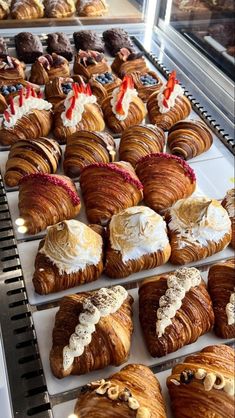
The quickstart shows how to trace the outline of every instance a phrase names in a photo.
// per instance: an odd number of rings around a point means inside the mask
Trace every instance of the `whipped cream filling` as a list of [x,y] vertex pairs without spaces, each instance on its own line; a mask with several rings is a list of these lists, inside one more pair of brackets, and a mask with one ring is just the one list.
[[162,337],[167,327],[172,324],[172,320],[175,316],[176,312],[180,309],[183,300],[187,291],[191,290],[191,287],[195,287],[199,285],[201,281],[200,271],[193,267],[189,268],[184,267],[178,270],[172,274],[167,277],[167,286],[168,288],[163,296],[160,297],[159,302],[159,307],[157,311],[156,333],[158,337]]
[[112,249],[116,250],[121,252],[123,262],[126,262],[132,259],[134,260],[146,254],[157,252],[158,250],[162,250],[169,244],[166,228],[166,224],[162,217],[151,209],[143,206],[136,206],[124,210],[112,217],[109,227],[110,235],[110,242]]
[[79,93],[77,98],[75,102],[75,106],[72,112],[72,117],[71,119],[67,118],[66,114],[67,110],[71,107],[71,99],[74,95],[74,93],[72,89],[67,96],[64,102],[64,105],[65,109],[63,113],[62,111],[61,117],[64,126],[67,127],[76,127],[77,125],[81,120],[85,109],[85,105],[89,104],[93,104],[97,102],[97,98],[93,95],[89,96],[89,95],[83,93]]
[[120,90],[119,86],[113,90],[112,97],[111,101],[110,101],[113,113],[119,121],[125,120],[127,118],[129,110],[130,103],[132,102],[134,98],[138,96],[138,93],[136,89],[128,88],[127,89],[123,97],[122,102],[122,106],[124,113],[124,115],[120,115],[116,110],[116,106],[118,101],[118,97]]
[[[166,84],[161,87],[157,96],[157,101],[160,113],[166,113],[173,107],[174,107],[177,97],[183,96],[184,95],[184,91],[182,87],[178,84],[175,85],[173,90],[170,95],[169,99],[166,99],[163,93],[166,88]],[[168,105],[168,107],[165,106],[164,103],[166,101]]]
[[232,293],[230,297],[229,303],[226,305],[226,309],[227,321],[228,325],[233,325],[235,322],[235,293]]
[[75,332],[70,336],[69,345],[65,346],[63,350],[63,367],[65,371],[73,365],[74,358],[82,355],[86,346],[89,345],[92,339],[92,333],[95,332],[95,326],[100,320],[100,318],[107,316],[116,312],[121,306],[129,294],[127,292],[122,286],[115,286],[109,289],[103,288],[97,291],[83,301],[83,308],[78,318],[78,324],[75,329]]
[[51,260],[51,262],[57,266],[60,274],[66,273],[69,274],[85,269],[88,265],[96,265],[99,263],[102,256],[102,237],[86,225],[76,220],[66,220],[48,228],[47,233],[43,247],[39,251]]

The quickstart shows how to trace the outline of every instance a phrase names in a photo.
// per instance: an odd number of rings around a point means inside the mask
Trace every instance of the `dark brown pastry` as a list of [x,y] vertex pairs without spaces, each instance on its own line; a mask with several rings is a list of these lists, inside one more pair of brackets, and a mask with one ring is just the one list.
[[78,51],[81,50],[92,50],[100,52],[104,52],[104,44],[101,38],[95,31],[89,30],[82,30],[78,32],[74,32],[74,34],[73,34],[75,46]]
[[0,37],[0,58],[5,57],[8,55],[9,55],[8,50],[7,44],[6,43],[4,39],[5,38]]
[[4,80],[0,81],[0,113],[3,113],[6,109],[8,105],[9,105],[12,98],[19,94],[19,91],[22,89],[33,88],[37,95],[40,91],[40,87],[35,84],[34,84],[22,79],[18,79],[20,80]]
[[134,46],[127,32],[120,28],[112,28],[103,32],[103,37],[105,44],[106,48],[108,49],[112,56],[114,56],[118,53],[121,48],[126,48],[132,52],[134,52],[135,51]]
[[51,18],[58,18],[56,19],[69,17],[73,15],[75,11],[75,4],[74,0],[46,0],[44,1],[45,7],[45,13],[46,17]]
[[114,89],[121,85],[122,81],[122,80],[118,78],[115,74],[113,74],[110,72],[104,72],[106,73],[97,74],[93,74],[90,79],[89,82],[92,92],[97,98],[98,104],[102,105],[103,100],[110,95],[111,95]]
[[134,85],[138,92],[139,97],[146,103],[151,94],[157,91],[161,88],[162,84],[162,82],[156,73],[152,71],[149,71],[143,74],[139,71],[136,71],[131,73],[134,83]]
[[7,56],[0,58],[0,81],[9,81],[13,80],[17,81],[25,78],[25,67],[24,63],[20,62],[17,58],[13,57],[7,55]]
[[132,52],[130,51],[126,48],[121,48],[121,50],[117,53],[115,58],[112,64],[112,69],[118,76],[122,78],[125,74],[131,73],[137,70],[141,73],[145,73],[149,70],[148,69],[144,56],[143,58],[143,53],[139,52]]
[[64,101],[68,93],[72,90],[72,86],[74,81],[72,78],[54,77],[53,79],[48,81],[45,86],[45,90],[44,91],[46,99],[50,102],[55,106],[59,103]]
[[11,6],[11,17],[14,19],[20,20],[29,19],[38,19],[43,17],[44,15],[44,6],[42,1],[38,0],[13,0]]
[[234,249],[235,249],[235,188],[228,190],[222,202],[222,205],[226,210],[229,216],[231,222],[232,232],[231,244]]
[[100,74],[111,71],[111,69],[106,59],[105,58],[103,53],[100,53],[96,51],[89,50],[87,51],[79,50],[79,51],[76,55],[74,61],[74,67],[73,65],[74,74],[77,74],[82,76],[86,79],[88,80],[93,74],[100,73]]
[[76,9],[79,16],[86,16],[93,17],[102,16],[107,13],[108,9],[108,4],[107,6],[106,0],[90,0],[86,1],[82,0],[78,0],[77,3]]
[[42,56],[38,57],[34,64],[32,65],[31,70],[30,81],[34,83],[42,85],[48,83],[52,79],[56,77],[63,77],[65,78],[70,76],[70,71],[69,62],[64,57],[60,56],[53,52],[52,55],[47,54]]
[[16,50],[18,58],[26,63],[34,63],[37,58],[42,55],[43,55],[43,47],[39,37],[38,36],[28,32],[19,32],[15,37],[15,42]]
[[59,32],[55,32],[57,33],[52,33],[47,35],[47,46],[48,44],[47,50],[49,54],[55,53],[58,55],[62,56],[68,60],[69,61],[71,61],[73,57],[73,54],[71,45],[70,41],[68,37],[65,33]]

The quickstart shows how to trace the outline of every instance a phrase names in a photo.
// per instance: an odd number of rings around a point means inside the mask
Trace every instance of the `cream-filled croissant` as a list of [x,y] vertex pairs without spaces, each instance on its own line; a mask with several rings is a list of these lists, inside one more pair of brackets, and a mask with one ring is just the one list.
[[231,222],[226,211],[218,201],[204,197],[192,197],[180,200],[171,207],[167,216],[169,233],[172,252],[170,260],[173,264],[185,264],[200,260],[212,255],[222,250],[227,247],[231,240]]
[[32,65],[31,70],[30,81],[37,84],[43,85],[49,82],[49,80],[53,80],[56,77],[63,77],[65,78],[70,76],[70,70],[69,63],[66,58],[62,56],[55,53],[50,54],[46,54],[38,57],[34,64]]
[[214,322],[214,315],[211,300],[206,288],[205,284],[200,275],[200,271],[195,268],[188,268],[184,267],[175,271],[176,272],[161,275],[145,280],[141,285],[139,291],[139,317],[148,350],[153,357],[161,357],[165,355],[176,351],[186,345],[195,342],[199,337],[212,329]]
[[118,366],[125,362],[128,358],[130,349],[131,337],[133,330],[131,306],[133,302],[133,298],[128,293],[122,286],[117,286],[110,288],[102,288],[96,291],[76,294],[68,296],[63,298],[60,304],[60,308],[56,315],[53,333],[53,342],[50,354],[50,363],[52,372],[57,378],[61,378],[71,375],[79,375],[111,365]]
[[113,216],[108,226],[108,234],[109,238],[106,253],[105,273],[110,277],[115,278],[124,277],[142,270],[154,268],[167,262],[170,256],[171,249],[169,243],[166,226],[165,222],[162,217],[149,208],[144,206],[135,206],[126,209]]
[[231,243],[232,247],[235,248],[235,188],[228,190],[222,202],[222,205],[226,210],[228,214],[231,221],[232,230],[232,234]]

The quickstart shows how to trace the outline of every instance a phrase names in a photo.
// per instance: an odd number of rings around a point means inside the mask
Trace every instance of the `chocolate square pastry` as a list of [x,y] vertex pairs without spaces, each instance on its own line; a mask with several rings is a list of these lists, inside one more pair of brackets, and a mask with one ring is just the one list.
[[67,35],[63,33],[59,32],[55,32],[57,33],[48,34],[47,43],[48,45],[47,50],[49,54],[55,53],[62,56],[68,60],[69,61],[71,61],[73,57],[72,47],[71,46],[70,41]]
[[101,38],[95,31],[87,30],[82,30],[78,32],[74,32],[74,34],[73,34],[75,46],[78,51],[81,49],[82,50],[92,50],[100,52],[104,52],[104,44]]
[[18,58],[26,63],[34,63],[37,58],[43,54],[43,47],[39,37],[38,36],[28,32],[21,32],[15,36],[15,42],[16,50]]
[[4,57],[8,55],[9,55],[8,52],[8,50],[6,42],[5,43],[4,38],[0,37],[0,57]]
[[134,52],[135,51],[134,46],[127,32],[120,28],[114,28],[104,31],[103,33],[103,39],[105,43],[106,48],[108,49],[112,56],[114,56],[118,53],[121,48],[126,48],[132,52]]

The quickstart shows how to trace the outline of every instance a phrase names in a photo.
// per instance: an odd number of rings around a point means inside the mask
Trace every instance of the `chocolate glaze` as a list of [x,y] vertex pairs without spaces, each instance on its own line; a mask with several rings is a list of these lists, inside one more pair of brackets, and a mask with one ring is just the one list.
[[112,56],[114,56],[118,53],[121,48],[127,48],[130,52],[134,53],[135,51],[134,46],[127,32],[120,28],[112,28],[103,32],[103,37],[105,44],[106,48],[108,49]]
[[102,40],[96,32],[91,30],[82,30],[78,32],[74,32],[74,34],[73,34],[75,46],[78,51],[81,49],[82,50],[92,50],[100,52],[104,52],[104,44]]
[[47,42],[48,46],[47,49],[48,53],[52,54],[53,52],[64,57],[65,58],[69,61],[71,61],[73,57],[73,54],[71,45],[68,37],[66,34],[59,32],[55,32],[57,33],[48,34]]

